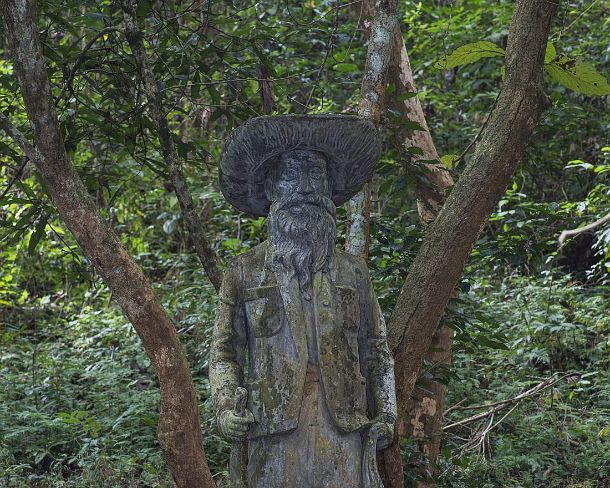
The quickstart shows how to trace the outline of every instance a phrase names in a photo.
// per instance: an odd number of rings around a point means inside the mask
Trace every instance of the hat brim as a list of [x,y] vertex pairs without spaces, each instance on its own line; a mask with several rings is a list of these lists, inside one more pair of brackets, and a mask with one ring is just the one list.
[[332,199],[338,207],[354,196],[371,177],[381,152],[381,141],[377,130],[370,121],[356,116],[342,115],[282,115],[258,117],[250,120],[233,131],[227,140],[221,159],[219,171],[220,187],[225,198],[240,211],[256,216],[267,216],[270,204],[265,194],[264,183],[270,166],[276,162],[279,154],[296,149],[314,150],[326,154],[328,161],[328,169],[332,183]]

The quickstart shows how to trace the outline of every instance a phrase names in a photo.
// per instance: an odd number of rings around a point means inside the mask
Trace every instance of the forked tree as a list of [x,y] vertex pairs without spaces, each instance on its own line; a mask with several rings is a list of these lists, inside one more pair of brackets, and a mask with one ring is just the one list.
[[[105,221],[68,158],[58,120],[36,24],[36,9],[34,0],[1,0],[1,13],[13,63],[21,89],[34,140],[30,142],[14,128],[4,115],[0,115],[0,125],[36,165],[40,177],[61,218],[108,287],[139,335],[159,378],[161,397],[158,437],[173,477],[180,488],[213,487],[214,482],[205,459],[195,392],[190,372],[174,324],[160,303],[140,267],[128,253],[111,226]],[[481,228],[508,186],[523,155],[533,129],[548,103],[543,88],[543,63],[551,21],[559,5],[545,0],[516,0],[509,33],[502,90],[472,157],[438,214],[426,230],[426,237],[408,272],[389,323],[390,344],[394,354],[399,408],[399,433],[406,433],[410,399],[423,359]],[[388,70],[398,38],[398,1],[376,1],[371,17],[371,33],[363,82],[359,114],[378,123],[387,81]],[[142,36],[135,22],[132,3],[125,3],[125,34],[138,64],[168,167],[175,152],[158,104],[162,103],[147,66]],[[399,487],[404,486],[398,443],[396,439],[392,446],[381,454],[386,486]],[[351,242],[367,239],[367,231],[354,227],[354,222],[366,223],[367,198],[365,193],[351,205]],[[209,253],[208,236],[200,235],[198,253],[213,283],[218,283],[218,271]],[[177,166],[171,173],[182,199],[181,204],[185,219],[195,218],[184,181]],[[436,185],[442,190],[444,183]]]

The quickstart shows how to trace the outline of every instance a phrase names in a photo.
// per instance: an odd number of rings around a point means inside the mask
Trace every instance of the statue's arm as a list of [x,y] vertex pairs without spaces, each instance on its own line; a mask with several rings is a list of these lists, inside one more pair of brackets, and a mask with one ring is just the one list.
[[366,355],[365,364],[367,381],[372,397],[374,408],[373,414],[376,419],[391,424],[395,424],[397,413],[394,371],[394,362],[388,346],[385,321],[375,294],[366,263],[362,261],[361,268],[363,280],[362,287],[363,297],[361,295],[364,324],[364,331],[366,335]]
[[244,310],[239,291],[240,276],[238,263],[236,263],[225,272],[219,294],[219,298],[210,356],[210,379],[211,391],[217,418],[220,418],[220,413],[234,408],[236,387],[243,386],[243,376],[246,340]]

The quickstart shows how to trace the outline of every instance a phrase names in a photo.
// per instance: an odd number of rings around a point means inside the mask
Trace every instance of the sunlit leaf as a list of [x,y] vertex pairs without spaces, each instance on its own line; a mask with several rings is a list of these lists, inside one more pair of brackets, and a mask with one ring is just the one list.
[[545,56],[544,60],[545,64],[549,63],[555,59],[557,55],[556,50],[553,44],[549,41],[547,44],[546,49]]
[[569,89],[586,95],[597,96],[601,96],[610,95],[610,86],[604,76],[599,73],[592,64],[578,59],[573,59],[564,56],[546,65],[546,69],[551,79]]
[[358,68],[356,64],[352,63],[340,63],[334,65],[333,69],[336,71],[344,73],[351,73],[356,72]]
[[459,157],[458,155],[454,154],[449,154],[442,156],[440,159],[442,164],[446,167],[450,169],[452,169],[455,167],[456,161]]
[[505,55],[505,50],[493,43],[488,41],[479,41],[474,43],[470,43],[459,47],[448,55],[444,56],[435,63],[435,68],[443,70],[449,69],[455,67],[472,63],[484,58],[498,57]]

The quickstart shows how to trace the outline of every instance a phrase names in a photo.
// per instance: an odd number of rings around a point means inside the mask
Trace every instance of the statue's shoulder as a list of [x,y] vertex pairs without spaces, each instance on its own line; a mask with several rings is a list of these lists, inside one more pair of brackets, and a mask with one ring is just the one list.
[[339,263],[345,265],[350,265],[354,267],[363,268],[367,268],[366,262],[361,257],[353,255],[340,248],[336,248],[335,252],[335,256]]
[[369,272],[367,264],[364,259],[358,256],[355,256],[341,249],[337,248],[335,252],[335,261],[337,269],[341,271],[341,273],[347,273],[355,275],[355,278],[360,279],[364,276],[368,275]]
[[236,258],[238,262],[242,268],[250,269],[262,267],[264,264],[267,249],[268,245],[268,241],[266,240],[261,243],[257,245],[245,252],[241,254]]

